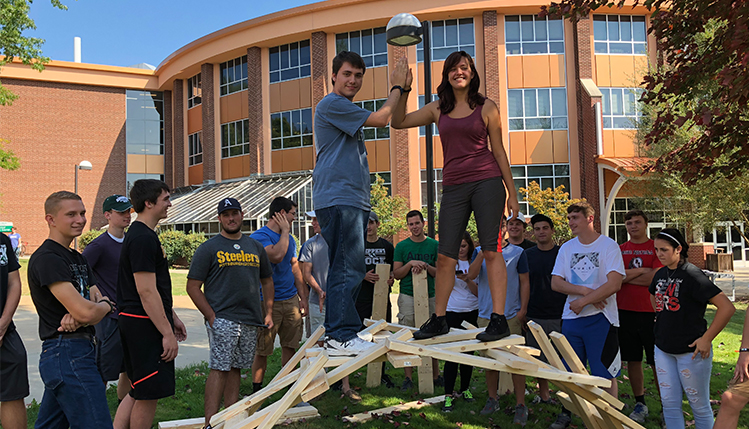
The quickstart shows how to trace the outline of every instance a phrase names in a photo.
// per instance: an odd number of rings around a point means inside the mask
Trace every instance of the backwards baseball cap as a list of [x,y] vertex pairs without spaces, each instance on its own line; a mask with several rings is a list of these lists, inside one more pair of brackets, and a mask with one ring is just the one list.
[[120,195],[114,195],[110,196],[106,198],[103,204],[103,212],[107,212],[111,210],[118,212],[123,212],[133,207],[130,201],[127,197]]
[[225,198],[218,203],[218,215],[225,211],[231,209],[235,209],[241,211],[241,205],[236,199],[232,198]]
[[306,213],[305,214],[310,217],[317,217],[317,215],[316,215],[314,210],[311,210]]
[[369,220],[374,221],[379,223],[379,219],[377,215],[374,211],[370,211],[369,214]]
[[[518,212],[516,219],[524,223],[526,223],[526,219],[524,214],[522,212]],[[509,221],[512,215],[513,214],[508,214],[506,218]]]

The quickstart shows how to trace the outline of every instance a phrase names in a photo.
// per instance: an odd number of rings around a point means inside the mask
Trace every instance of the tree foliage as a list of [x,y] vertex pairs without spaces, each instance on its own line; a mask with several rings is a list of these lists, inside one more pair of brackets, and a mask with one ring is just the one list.
[[399,232],[406,229],[406,221],[405,216],[409,210],[406,199],[401,196],[393,196],[388,194],[388,188],[384,186],[384,179],[377,174],[375,182],[371,187],[371,191],[370,195],[372,211],[376,213],[379,219],[380,223],[378,234],[385,237],[393,237]]
[[[651,11],[651,24],[648,30],[658,42],[658,47],[669,67],[652,69],[643,82],[646,89],[642,100],[653,109],[654,121],[643,141],[647,146],[675,136],[684,129],[697,131],[677,147],[660,155],[649,170],[659,172],[682,171],[681,180],[691,185],[704,178],[719,174],[731,179],[744,173],[744,167],[749,161],[749,87],[749,7],[748,1],[728,0],[635,0],[633,5],[643,5]],[[559,15],[576,20],[601,7],[617,7],[625,9],[624,0],[562,0],[542,9],[541,14]]]
[[569,199],[569,193],[565,191],[564,185],[561,185],[556,188],[550,188],[542,189],[537,182],[531,181],[527,188],[520,188],[520,193],[525,195],[525,199],[528,203],[537,213],[546,215],[553,221],[555,230],[554,240],[557,244],[561,244],[572,238],[572,234],[567,221],[567,207],[572,204],[586,200],[584,199]]
[[5,140],[0,139],[0,169],[13,170],[17,170],[20,166],[20,162],[18,157],[14,155],[12,151],[4,149],[4,144]]

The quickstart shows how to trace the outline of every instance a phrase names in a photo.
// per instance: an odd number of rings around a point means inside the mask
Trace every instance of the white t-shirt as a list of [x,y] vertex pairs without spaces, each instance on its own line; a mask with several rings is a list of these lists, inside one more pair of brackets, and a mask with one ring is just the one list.
[[[586,245],[581,243],[577,237],[563,244],[559,251],[552,274],[561,277],[570,283],[587,287],[591,289],[597,289],[607,281],[607,274],[613,271],[625,275],[625,270],[620,249],[615,241],[602,235],[592,243]],[[570,308],[570,302],[582,297],[579,295],[568,295],[564,308],[562,319],[575,319],[594,315],[602,312],[611,324],[618,327],[619,321],[616,300],[616,293],[606,299],[606,305],[603,310],[599,310],[593,305],[587,305],[579,314],[575,314]]]
[[[449,299],[447,306],[447,311],[456,312],[469,312],[478,309],[478,297],[472,294],[468,288],[466,282],[456,277],[455,280],[455,285]],[[460,271],[463,273],[467,273],[471,262],[459,260],[456,266],[456,271]]]

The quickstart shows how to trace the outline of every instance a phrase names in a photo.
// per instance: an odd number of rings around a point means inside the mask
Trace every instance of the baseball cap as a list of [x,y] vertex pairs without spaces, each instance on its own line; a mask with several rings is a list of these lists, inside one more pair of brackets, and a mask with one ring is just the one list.
[[123,212],[133,207],[129,199],[125,196],[115,194],[108,197],[104,200],[103,207],[103,212],[106,212],[112,210],[119,212]]
[[305,213],[308,217],[313,218],[317,217],[316,216],[315,211],[313,210],[311,211],[309,211]]
[[[524,223],[526,223],[526,219],[524,214],[522,212],[518,212],[516,219]],[[506,218],[509,221],[512,215],[513,214],[508,214]]]
[[379,219],[377,215],[374,211],[370,211],[369,214],[369,220],[376,221],[374,222],[379,222]]
[[231,209],[235,209],[241,211],[241,205],[236,199],[232,198],[225,198],[218,203],[218,214],[220,214],[224,211]]

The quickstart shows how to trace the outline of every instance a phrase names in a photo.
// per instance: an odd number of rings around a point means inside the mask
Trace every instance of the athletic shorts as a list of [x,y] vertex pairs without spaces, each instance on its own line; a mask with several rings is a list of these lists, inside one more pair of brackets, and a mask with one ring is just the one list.
[[483,250],[495,250],[501,253],[500,225],[501,219],[504,215],[504,208],[506,197],[504,183],[501,177],[497,177],[478,181],[454,185],[443,186],[439,217],[441,227],[439,233],[439,253],[453,259],[458,259],[459,248],[471,214],[473,212],[477,225],[479,241]]
[[[409,295],[401,294],[398,295],[398,324],[411,327],[417,327],[415,319],[414,306],[414,297]],[[429,303],[429,315],[435,313],[435,296],[428,299]],[[419,321],[419,325],[423,324],[426,320],[422,321]]]
[[618,341],[617,328],[610,323],[602,312],[594,315],[575,319],[564,319],[562,325],[562,333],[568,340],[583,364],[588,363],[590,368],[590,374],[604,378],[609,379],[619,377],[621,370],[621,358]]
[[[270,356],[273,352],[276,335],[279,336],[281,347],[295,348],[298,347],[302,338],[303,322],[299,306],[299,298],[297,294],[289,299],[282,301],[274,301],[272,319],[274,325],[272,329],[260,328],[258,333],[257,350],[257,354],[261,356]],[[265,306],[262,302],[263,315],[265,318]]]
[[29,395],[29,387],[27,363],[27,353],[22,340],[16,329],[6,331],[0,347],[0,388],[0,402],[13,401],[25,398]]
[[655,344],[654,335],[655,313],[619,310],[619,317],[620,325],[618,333],[622,361],[629,362],[641,362],[643,357],[643,349],[646,357],[646,362],[651,365],[655,365],[654,354]]
[[175,391],[175,371],[174,360],[167,362],[160,360],[163,349],[162,341],[163,337],[148,316],[134,315],[127,313],[121,313],[118,320],[124,356],[125,368],[131,384],[130,396],[137,400],[153,400],[173,396]]
[[119,330],[118,320],[113,318],[105,317],[95,326],[97,342],[97,366],[104,382],[119,380],[119,374],[125,372],[123,352]]
[[210,353],[209,368],[218,371],[229,371],[233,368],[242,369],[251,368],[254,359],[257,341],[258,327],[239,323],[221,318],[215,318],[212,326],[205,322],[209,341]]
[[[562,333],[562,319],[542,319],[530,318],[529,321],[532,321],[538,324],[548,336],[550,333],[555,332]],[[530,330],[527,330],[525,334],[526,345],[540,350],[541,348]],[[545,355],[542,352],[539,359],[547,363],[549,363]]]

